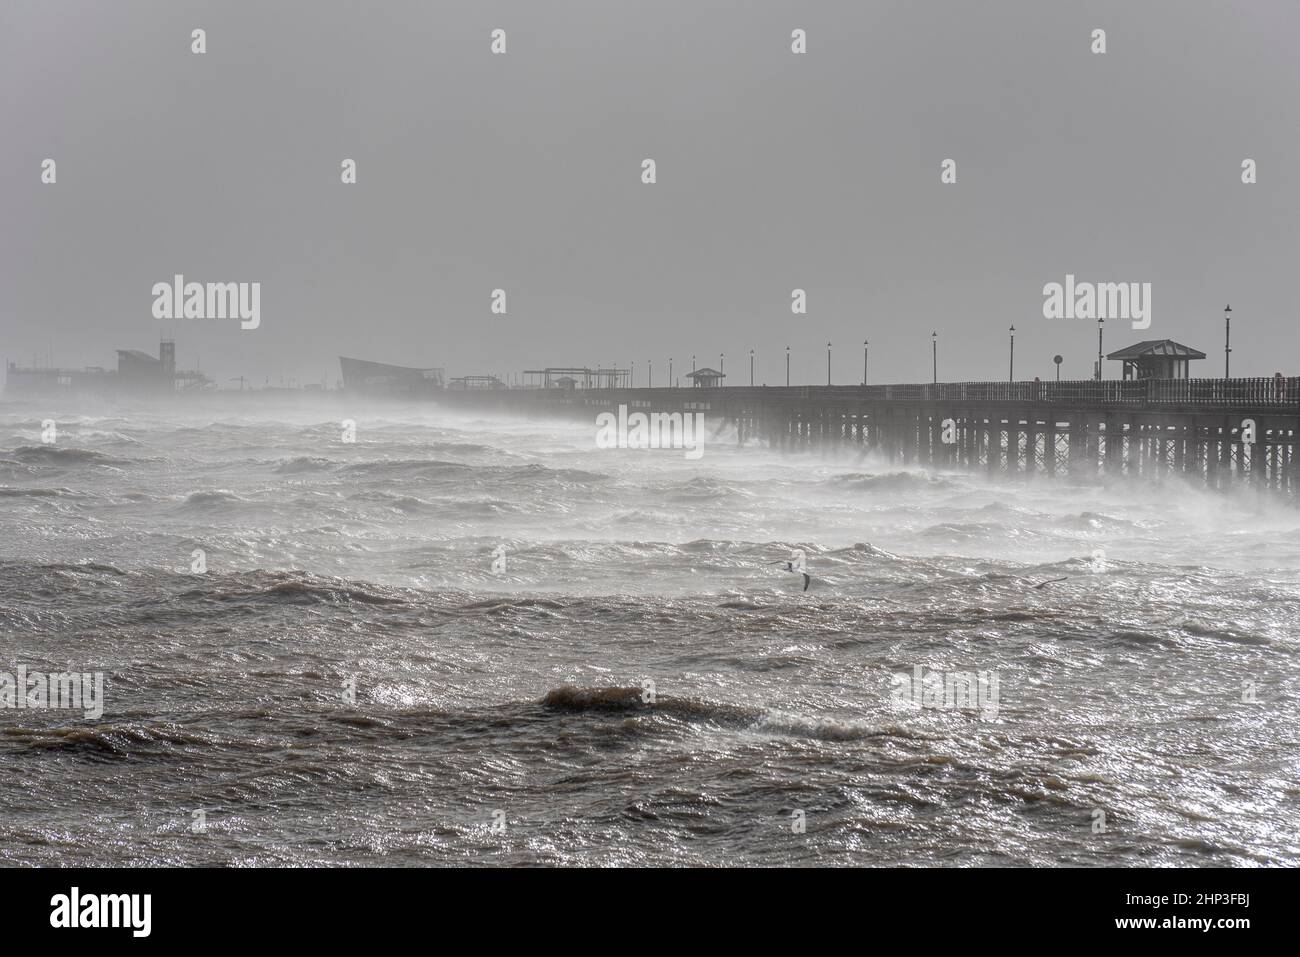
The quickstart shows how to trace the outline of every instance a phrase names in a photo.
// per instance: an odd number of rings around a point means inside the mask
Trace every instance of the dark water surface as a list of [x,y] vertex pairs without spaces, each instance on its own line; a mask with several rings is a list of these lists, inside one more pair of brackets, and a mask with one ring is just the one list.
[[[68,710],[0,709],[0,864],[1060,864],[1295,865],[1300,862],[1300,513],[1247,495],[1221,496],[1183,487],[1087,486],[903,470],[874,459],[782,456],[718,439],[697,462],[679,452],[596,450],[593,427],[456,416],[430,408],[265,405],[231,396],[173,410],[89,413],[0,404],[0,670],[103,672],[103,716]],[[890,678],[916,670],[995,677],[996,709],[908,707]],[[813,585],[774,564],[804,551]],[[41,419],[58,419],[58,441],[41,444]],[[340,441],[343,417],[357,421],[356,443]],[[204,550],[207,573],[191,572],[194,550]]]

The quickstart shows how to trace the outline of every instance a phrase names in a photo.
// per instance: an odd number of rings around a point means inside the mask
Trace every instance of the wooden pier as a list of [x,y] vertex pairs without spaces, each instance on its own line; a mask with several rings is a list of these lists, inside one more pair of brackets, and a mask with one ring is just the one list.
[[899,465],[974,470],[1002,476],[1068,476],[1074,479],[1121,475],[1153,479],[1175,474],[1217,489],[1242,482],[1281,492],[1294,500],[1300,492],[1300,377],[1260,379],[1156,379],[1049,382],[975,382],[897,385],[685,388],[509,389],[446,394],[450,401],[470,401],[518,413],[531,411],[579,415],[585,418],[626,405],[630,411],[662,413],[704,412],[718,430],[733,425],[740,445],[758,442],[786,451],[847,447],[873,451]]

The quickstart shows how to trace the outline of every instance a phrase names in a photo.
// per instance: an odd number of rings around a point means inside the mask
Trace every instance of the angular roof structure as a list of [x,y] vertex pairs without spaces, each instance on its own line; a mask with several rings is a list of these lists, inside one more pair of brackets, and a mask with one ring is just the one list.
[[442,388],[444,372],[441,368],[431,367],[423,368],[401,366],[340,356],[339,358],[344,385],[348,389],[391,391],[422,391],[427,389]]
[[1143,341],[1107,355],[1108,360],[1131,360],[1151,356],[1191,359],[1205,359],[1206,354],[1183,344],[1168,339]]

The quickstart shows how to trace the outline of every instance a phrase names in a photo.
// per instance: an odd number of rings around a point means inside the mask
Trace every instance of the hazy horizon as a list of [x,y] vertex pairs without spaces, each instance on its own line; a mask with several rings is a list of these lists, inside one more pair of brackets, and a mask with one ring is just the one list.
[[[10,2],[0,8],[3,145],[0,155],[0,356],[27,365],[35,353],[68,367],[115,365],[115,348],[155,351],[160,336],[175,338],[180,367],[200,366],[215,379],[337,381],[339,354],[470,375],[565,365],[653,366],[658,383],[725,354],[731,384],[748,384],[748,350],[756,349],[756,382],[782,385],[788,344],[794,382],[824,383],[828,339],[838,385],[861,380],[863,338],[870,338],[872,382],[929,381],[935,330],[941,380],[1006,378],[1008,325],[1016,324],[1016,378],[1052,377],[1058,351],[1064,379],[1090,377],[1097,347],[1096,322],[1043,319],[1043,286],[1073,273],[1080,281],[1152,283],[1151,328],[1107,322],[1106,352],[1146,339],[1174,338],[1208,353],[1192,375],[1223,373],[1223,305],[1233,305],[1233,375],[1294,374],[1291,287],[1300,191],[1286,164],[1300,146],[1294,53],[1300,7],[1275,1],[1245,5],[1093,3],[1083,10],[1012,1],[992,10],[954,2],[855,4],[595,3],[381,4],[361,10],[295,2],[272,7]],[[261,325],[153,318],[151,287],[179,273],[196,282],[261,282]],[[790,314],[792,289],[807,290],[808,315]],[[488,312],[494,288],[508,293],[507,316]],[[507,32],[507,54],[489,52],[491,30]],[[340,162],[357,161],[357,184],[340,183]],[[792,29],[807,31],[807,54],[790,52]],[[1241,183],[1242,159],[1257,161],[1258,183]],[[940,184],[940,163],[956,160],[957,183]],[[207,53],[191,53],[193,28],[207,30]],[[655,158],[658,182],[641,183],[641,161]],[[41,183],[43,159],[57,160],[57,183]],[[1107,53],[1090,52],[1093,29],[1106,30]]]

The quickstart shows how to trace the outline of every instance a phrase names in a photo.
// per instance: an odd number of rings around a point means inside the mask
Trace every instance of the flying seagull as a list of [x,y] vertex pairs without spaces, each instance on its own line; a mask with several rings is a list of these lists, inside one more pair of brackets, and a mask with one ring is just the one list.
[[[796,571],[793,561],[776,561],[767,563],[769,565],[784,565],[787,571],[792,572]],[[812,578],[805,572],[800,572],[803,577],[803,590],[805,593],[808,589]]]

